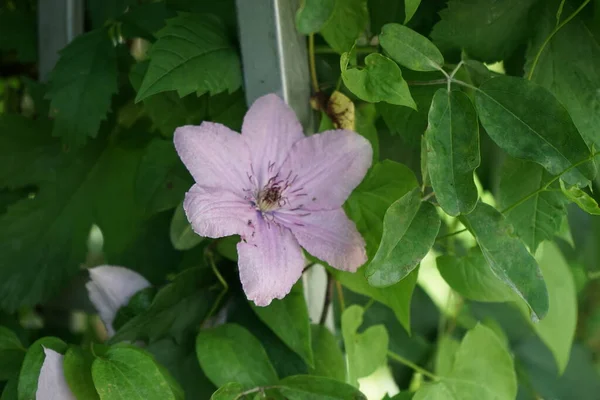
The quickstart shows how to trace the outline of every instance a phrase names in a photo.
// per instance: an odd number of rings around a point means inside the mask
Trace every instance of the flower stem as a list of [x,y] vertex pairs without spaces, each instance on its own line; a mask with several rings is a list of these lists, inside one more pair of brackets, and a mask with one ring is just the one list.
[[545,40],[536,55],[533,62],[527,78],[529,80],[531,80],[542,53],[545,48],[556,33],[576,16],[591,0],[585,0],[574,12],[561,23],[556,26],[555,28]]
[[398,354],[388,350],[388,357],[394,361],[409,367],[415,371],[420,373],[424,376],[426,376],[433,380],[439,380],[440,378],[436,375],[428,371],[409,360],[403,357]]
[[317,78],[315,59],[315,51],[314,38],[314,34],[309,34],[309,64],[311,80],[313,90],[314,94],[319,92],[319,86]]
[[340,306],[340,307],[342,314],[345,310],[345,303],[344,299],[343,290],[340,282],[336,280],[335,282],[337,291],[338,293],[338,298]]

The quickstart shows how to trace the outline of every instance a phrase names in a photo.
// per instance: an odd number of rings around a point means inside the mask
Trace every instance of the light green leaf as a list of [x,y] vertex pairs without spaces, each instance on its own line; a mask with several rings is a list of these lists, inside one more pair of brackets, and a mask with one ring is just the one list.
[[138,348],[117,346],[111,348],[102,356],[95,359],[92,365],[92,375],[94,384],[101,400],[179,400],[178,391],[173,391],[171,379],[167,378],[159,366],[150,355]]
[[357,387],[359,378],[369,375],[386,362],[387,356],[389,338],[385,326],[381,325],[372,326],[361,333],[357,332],[363,322],[364,308],[353,304],[344,311],[341,318],[342,334],[344,341],[347,363],[347,381],[351,384]]
[[363,394],[355,388],[349,385],[339,381],[327,378],[308,375],[298,375],[283,378],[278,385],[279,391],[286,399],[293,400],[368,400]]
[[528,13],[535,0],[507,0],[500,2],[491,3],[487,0],[450,0],[447,8],[440,12],[441,21],[434,26],[431,36],[443,53],[463,50],[472,58],[485,62],[490,62],[504,60],[514,51],[528,32]]
[[221,386],[231,382],[238,382],[246,389],[261,386],[274,385],[278,380],[277,374],[272,365],[261,343],[246,329],[236,324],[226,324],[208,330],[204,330],[199,333],[196,343],[196,353],[201,366],[208,378],[217,386]]
[[534,324],[534,329],[552,352],[558,367],[559,375],[564,372],[568,363],[577,324],[577,294],[573,277],[569,266],[564,257],[555,243],[546,241],[539,248],[536,258],[545,277],[549,295],[549,311],[546,317],[538,323]]
[[560,186],[563,193],[568,199],[575,203],[584,211],[592,215],[600,215],[600,208],[597,203],[595,199],[590,196],[585,192],[578,187],[574,186],[567,188],[561,179]]
[[0,381],[8,380],[14,376],[17,375],[26,354],[26,350],[22,345],[20,341],[14,332],[4,326],[0,326]]
[[32,344],[27,351],[22,365],[18,383],[18,400],[35,400],[39,376],[45,357],[44,348],[52,349],[62,354],[67,350],[67,344],[55,337],[43,337]]
[[240,384],[236,382],[232,382],[226,384],[220,388],[211,396],[211,400],[238,400],[242,392],[244,392],[244,388]]
[[195,92],[199,95],[206,93],[214,94],[226,91],[233,92],[241,86],[241,74],[239,57],[236,51],[226,36],[225,27],[213,16],[202,14],[182,14],[177,17],[167,21],[167,26],[156,34],[158,40],[152,47],[149,54],[150,58],[150,65],[136,97],[136,103],[154,94],[167,91],[176,90],[180,97]]
[[378,287],[384,287],[392,285],[402,280],[416,267],[429,251],[433,245],[441,224],[441,220],[434,206],[430,203],[421,201],[420,188],[415,188],[391,205],[386,212],[384,219],[384,226],[382,239],[376,254],[371,262],[367,267],[365,274],[370,285]]
[[427,168],[433,189],[441,208],[449,215],[467,214],[473,210],[478,200],[478,193],[473,177],[474,171],[480,165],[479,126],[475,109],[467,95],[462,92],[456,91],[449,92],[445,89],[439,89],[434,96],[429,113],[429,123],[425,135],[427,146]]
[[[549,191],[542,191],[516,207],[511,209],[505,213],[507,220],[514,228],[516,234],[525,242],[532,252],[536,250],[538,245],[544,240],[551,239],[559,232],[562,221],[566,215],[566,199],[556,190],[559,184],[552,184]],[[500,184],[498,200],[502,210],[510,207],[540,188],[553,177],[538,164],[506,157],[500,175]]]
[[487,262],[493,273],[526,301],[532,311],[532,318],[539,319],[543,318],[548,312],[548,295],[542,274],[535,260],[527,250],[523,242],[512,235],[512,227],[496,209],[484,203],[479,203],[471,214],[460,217],[461,221],[476,239]]
[[421,0],[404,0],[405,6],[405,17],[404,24],[406,24],[411,20],[418,8],[421,2]]
[[192,227],[185,214],[183,207],[183,202],[175,209],[170,226],[170,238],[174,248],[178,250],[188,250],[193,248],[205,239],[204,237],[200,236],[194,232]]
[[455,354],[455,359],[451,370],[438,381],[423,385],[414,396],[414,400],[514,400],[517,395],[517,382],[513,360],[505,345],[489,327],[479,324],[467,333]]
[[320,376],[331,378],[340,381],[344,381],[346,368],[344,357],[338,343],[336,338],[325,326],[317,324],[311,325],[312,341],[312,346],[314,357],[314,368],[309,368],[309,374]]
[[105,119],[110,107],[112,97],[117,91],[117,77],[118,73],[116,52],[107,30],[103,28],[78,36],[60,52],[61,56],[50,77],[48,97],[51,101],[50,110],[54,120],[53,136],[62,138],[65,144],[72,147],[80,147],[86,143],[88,137],[96,137],[99,130],[101,121]]
[[[482,85],[475,95],[475,103],[482,124],[492,139],[511,156],[539,163],[553,175],[557,175],[573,165],[586,160],[590,155],[590,151],[574,125],[567,111],[550,92],[535,83],[516,77],[501,76],[489,80]],[[585,184],[595,177],[595,166],[592,160],[581,164],[562,175],[563,180],[571,184]]]
[[435,357],[435,373],[440,376],[446,376],[450,375],[455,359],[456,354],[460,346],[460,342],[448,334],[446,334],[438,340],[437,349]]
[[350,53],[343,53],[340,59],[340,66],[342,73],[342,79],[347,88],[357,96],[363,100],[373,103],[384,101],[391,104],[401,105],[416,109],[416,104],[412,98],[407,84],[402,77],[402,73],[398,65],[388,58],[378,53],[369,54],[364,60],[365,65],[364,69],[352,68],[348,70],[348,65],[350,58]]
[[95,388],[91,372],[92,365],[94,358],[90,352],[85,351],[79,347],[70,347],[66,353],[63,360],[64,375],[69,387],[78,400],[98,400],[99,396]]
[[310,367],[314,366],[314,361],[311,340],[311,333],[310,322],[302,284],[301,281],[294,286],[289,294],[284,298],[280,300],[276,299],[272,301],[270,305],[266,307],[258,307],[252,302],[250,304],[253,310],[258,316],[287,346],[299,355]]
[[[426,38],[413,30],[400,24],[391,23],[384,26],[379,36],[380,44],[387,54],[391,58],[400,64],[412,70],[419,71],[431,71],[440,70],[444,64],[444,59],[438,48]],[[410,18],[407,13],[408,20]]]
[[335,8],[336,0],[306,0],[302,1],[295,18],[298,31],[302,34],[307,35],[318,32],[326,23],[331,16]]

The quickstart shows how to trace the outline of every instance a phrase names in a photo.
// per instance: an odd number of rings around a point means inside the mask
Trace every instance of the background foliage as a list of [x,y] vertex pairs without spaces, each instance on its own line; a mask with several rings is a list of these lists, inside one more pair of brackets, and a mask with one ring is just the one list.
[[[392,384],[393,399],[596,399],[600,390],[599,221],[597,159],[600,133],[600,2],[587,0],[427,0],[304,0],[295,18],[298,31],[309,36],[315,108],[322,130],[337,126],[354,129],[372,141],[375,164],[344,206],[366,240],[369,262],[355,274],[330,269],[325,304],[333,306],[333,313],[310,314],[302,282],[286,298],[262,309],[246,302],[236,270],[235,238],[212,240],[198,237],[190,228],[180,203],[193,181],[176,154],[171,140],[175,127],[214,120],[239,131],[246,109],[234,1],[148,0],[87,0],[85,32],[63,49],[48,82],[37,81],[36,1],[0,0],[0,389],[3,400],[34,399],[46,347],[64,355],[64,376],[78,399],[360,399],[368,389],[367,376],[383,373]],[[141,273],[154,287],[138,294],[119,312],[116,335],[108,339],[86,296],[87,268],[102,264],[121,265]]]

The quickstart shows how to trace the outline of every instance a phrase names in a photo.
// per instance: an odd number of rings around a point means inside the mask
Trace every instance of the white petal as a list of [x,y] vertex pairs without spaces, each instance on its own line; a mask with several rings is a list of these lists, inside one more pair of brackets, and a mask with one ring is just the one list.
[[45,358],[40,372],[36,394],[36,400],[76,400],[76,398],[71,391],[65,379],[63,365],[63,355],[51,349],[44,348]]

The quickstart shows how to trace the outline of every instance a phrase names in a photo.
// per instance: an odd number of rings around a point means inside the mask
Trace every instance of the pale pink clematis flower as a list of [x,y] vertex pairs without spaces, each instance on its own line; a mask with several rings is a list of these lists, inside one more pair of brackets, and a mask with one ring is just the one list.
[[245,116],[241,135],[220,124],[205,122],[198,126],[184,126],[176,129],[174,139],[176,150],[196,182],[185,196],[184,207],[187,217],[196,233],[206,237],[217,238],[238,234],[242,239],[237,246],[241,282],[248,298],[260,306],[267,306],[274,298],[282,299],[301,276],[305,264],[301,246],[314,256],[339,269],[355,272],[367,260],[364,241],[353,222],[347,217],[341,207],[352,191],[362,180],[371,164],[372,150],[370,143],[357,133],[344,130],[333,130],[306,137],[293,111],[276,95],[270,94],[256,100]]

